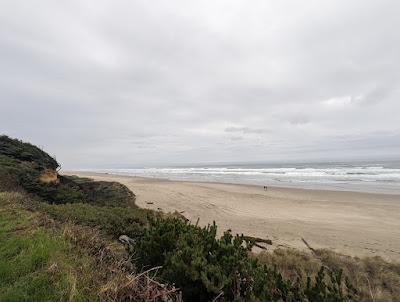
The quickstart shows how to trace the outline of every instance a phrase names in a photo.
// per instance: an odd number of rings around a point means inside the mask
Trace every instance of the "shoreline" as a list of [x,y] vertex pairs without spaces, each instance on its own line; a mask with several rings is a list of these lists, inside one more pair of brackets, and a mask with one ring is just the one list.
[[[227,185],[249,187],[259,188],[264,186],[261,184],[251,184],[236,182],[228,182],[218,181],[202,180],[180,179],[176,179],[159,177],[130,175],[113,173],[108,172],[82,171],[68,170],[66,171],[61,171],[61,174],[70,175],[75,175],[84,177],[85,174],[90,175],[85,177],[91,178],[89,176],[104,176],[106,175],[110,177],[125,177],[130,178],[141,179],[146,181],[169,182],[174,183],[176,182],[181,183],[202,184],[206,184],[213,185],[211,184]],[[362,191],[342,189],[320,188],[314,187],[314,188],[291,186],[267,185],[268,189],[271,189],[306,192],[308,191],[319,192],[338,192],[352,194],[352,193],[364,195],[386,195],[394,198],[398,198],[400,203],[400,193],[377,192],[371,191]]]
[[229,228],[235,233],[242,233],[246,235],[272,239],[274,248],[280,246],[307,249],[300,238],[304,238],[315,248],[328,248],[341,253],[356,256],[381,256],[388,260],[400,261],[400,195],[346,191],[279,187],[269,185],[267,191],[262,190],[264,186],[187,180],[183,181],[137,176],[127,176],[94,172],[64,171],[63,174],[92,178],[96,180],[115,181],[123,183],[137,195],[137,206],[155,210],[160,209],[165,212],[179,211],[192,222],[200,221],[200,226],[216,221],[220,233]]
[[395,195],[400,195],[400,166],[394,165],[391,169],[383,165],[378,167],[375,163],[367,166],[343,166],[338,163],[337,165],[324,164],[325,166],[312,165],[306,166],[295,165],[282,167],[230,167],[204,167],[139,168],[115,169],[78,169],[77,171],[86,172],[109,173],[124,176],[132,176],[165,179],[176,181],[216,182],[251,185],[256,185],[276,187],[295,188],[358,192],[373,193]]

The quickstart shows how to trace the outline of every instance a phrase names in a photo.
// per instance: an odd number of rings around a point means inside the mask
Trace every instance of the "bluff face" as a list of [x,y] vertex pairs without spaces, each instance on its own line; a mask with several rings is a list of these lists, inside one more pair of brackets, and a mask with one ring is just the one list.
[[0,138],[0,190],[10,190],[21,188],[27,192],[37,197],[50,203],[58,204],[73,203],[94,203],[98,205],[111,206],[135,206],[135,195],[125,186],[119,183],[103,181],[99,182],[88,179],[69,176],[63,176],[58,174],[59,164],[54,158],[36,146],[26,142],[3,135]]

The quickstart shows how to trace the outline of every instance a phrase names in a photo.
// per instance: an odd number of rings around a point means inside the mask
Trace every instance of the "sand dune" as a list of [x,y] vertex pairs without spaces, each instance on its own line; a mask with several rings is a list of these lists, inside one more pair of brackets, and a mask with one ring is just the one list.
[[121,182],[129,187],[137,196],[137,204],[141,207],[155,209],[160,208],[164,211],[184,211],[184,215],[194,223],[199,217],[202,225],[216,221],[221,232],[228,229],[238,233],[272,239],[275,247],[280,246],[294,247],[304,249],[301,239],[303,236],[315,248],[329,248],[345,254],[361,256],[371,256],[378,255],[390,260],[400,261],[400,195],[394,195],[284,188],[270,187],[265,191],[259,186],[213,183],[172,181],[148,178],[121,176],[87,172],[66,172],[66,174],[73,174],[92,178],[98,180],[109,180]]

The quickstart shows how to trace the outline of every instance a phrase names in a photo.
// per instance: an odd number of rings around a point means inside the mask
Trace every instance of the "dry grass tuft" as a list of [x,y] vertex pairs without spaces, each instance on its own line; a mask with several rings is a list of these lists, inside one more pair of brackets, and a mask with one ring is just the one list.
[[352,257],[336,253],[332,251],[324,249],[316,249],[314,254],[292,249],[278,249],[273,252],[263,252],[256,256],[260,262],[277,267],[284,277],[294,281],[298,276],[315,276],[320,266],[323,265],[335,271],[342,269],[344,273],[349,279],[358,292],[359,301],[372,302],[386,302],[399,301],[400,293],[400,264],[387,262],[380,257],[372,257],[362,258]]
[[114,243],[103,239],[98,229],[76,225],[71,223],[65,223],[63,226],[63,234],[75,245],[90,255],[94,261],[94,269],[101,285],[99,292],[100,301],[108,302],[109,301],[144,301],[148,302],[159,301],[181,301],[181,293],[177,288],[160,283],[154,280],[150,273],[155,271],[159,268],[155,268],[139,274],[135,274],[135,269],[124,247],[120,244],[116,242]]
[[121,274],[112,279],[112,280],[102,287],[101,294],[102,292],[103,301],[128,301],[137,302],[141,301],[150,302],[160,301],[171,302],[182,302],[182,297],[180,291],[175,287],[162,284],[156,281],[150,276],[150,272],[159,268],[155,268],[136,275]]

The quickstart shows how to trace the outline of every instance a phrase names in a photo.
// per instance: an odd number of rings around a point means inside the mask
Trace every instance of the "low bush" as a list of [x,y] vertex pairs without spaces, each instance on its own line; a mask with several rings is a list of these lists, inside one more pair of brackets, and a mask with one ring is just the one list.
[[211,301],[218,296],[220,301],[346,301],[351,299],[355,293],[347,279],[343,278],[341,271],[335,272],[326,272],[322,266],[315,278],[302,280],[298,279],[293,281],[286,279],[275,269],[259,263],[256,258],[248,255],[254,243],[239,235],[234,236],[229,232],[225,232],[221,238],[217,239],[216,234],[217,228],[215,224],[202,228],[177,218],[159,218],[152,221],[131,251],[132,256],[143,269],[156,266],[162,266],[160,278],[174,284],[182,289],[184,301]]
[[61,204],[82,202],[86,202],[87,200],[85,193],[80,190],[79,186],[73,183],[45,183],[39,180],[39,173],[31,172],[23,174],[19,178],[19,182],[22,187],[28,192],[40,198],[44,201],[48,203],[55,204]]
[[91,179],[74,176],[61,176],[60,179],[62,183],[69,184],[79,188],[80,191],[83,192],[88,203],[91,203],[99,206],[120,207],[136,207],[135,202],[135,194],[129,190],[126,186],[122,184],[117,182],[101,181],[95,181]]
[[154,214],[149,210],[134,208],[106,207],[101,207],[88,204],[77,203],[73,204],[53,205],[44,203],[40,203],[38,207],[53,218],[62,222],[69,221],[79,224],[93,227],[97,227],[106,233],[115,237],[125,234],[131,237],[136,237],[142,234],[144,227],[148,225],[148,218]]

